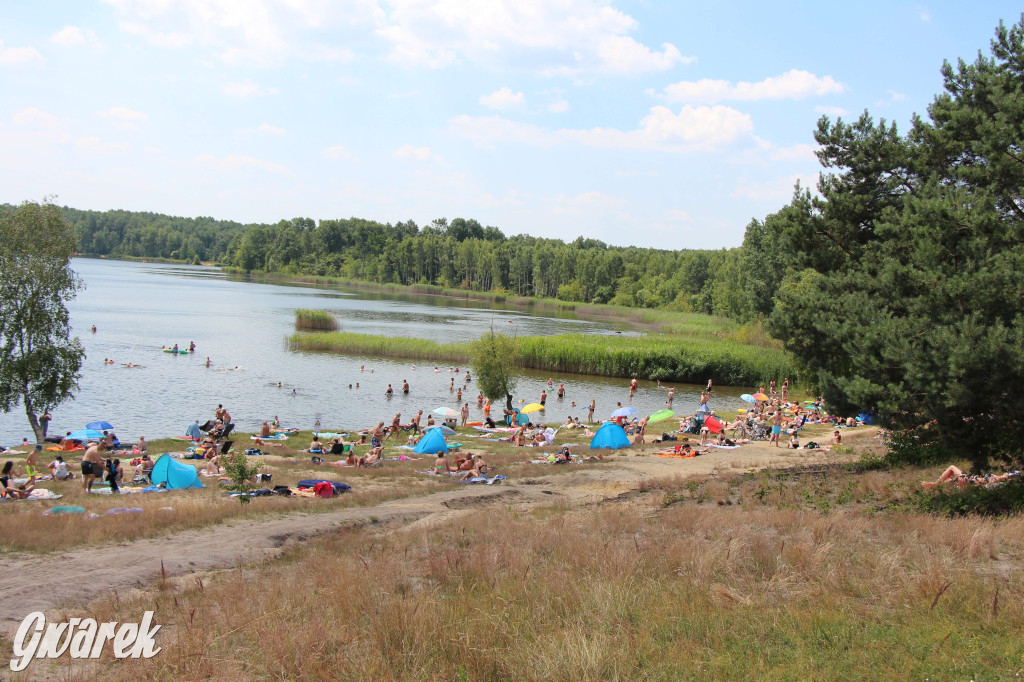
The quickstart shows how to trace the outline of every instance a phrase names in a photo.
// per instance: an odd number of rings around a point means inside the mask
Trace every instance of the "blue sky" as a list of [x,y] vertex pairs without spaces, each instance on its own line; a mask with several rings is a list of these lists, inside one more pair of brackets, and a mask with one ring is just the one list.
[[583,235],[616,244],[671,248],[736,246],[747,224],[786,204],[797,179],[813,183],[818,171],[811,134],[821,114],[856,116],[865,109],[906,129],[912,113],[923,112],[941,86],[942,59],[973,58],[988,46],[998,21],[1019,22],[1020,6],[1008,2],[714,3],[578,0],[118,0],[58,2],[0,3],[0,201],[14,202],[54,195],[61,204],[100,210],[115,208],[261,222],[305,216],[318,219],[356,216],[386,221],[465,217],[515,233],[567,239]]

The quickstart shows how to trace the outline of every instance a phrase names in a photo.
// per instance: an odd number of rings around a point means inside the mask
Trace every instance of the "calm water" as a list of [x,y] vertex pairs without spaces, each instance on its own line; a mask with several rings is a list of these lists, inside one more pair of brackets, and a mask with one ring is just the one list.
[[[419,337],[444,342],[478,337],[491,328],[526,335],[631,333],[626,326],[561,317],[537,316],[486,303],[439,304],[436,298],[392,297],[335,289],[266,284],[232,279],[214,268],[77,259],[73,266],[88,286],[70,306],[73,325],[87,352],[77,397],[55,409],[50,434],[61,434],[100,419],[112,422],[123,441],[181,435],[193,420],[205,421],[222,402],[242,431],[256,430],[262,420],[278,415],[284,425],[311,429],[318,419],[325,430],[367,427],[401,412],[404,421],[421,408],[425,414],[438,407],[462,408],[449,388],[453,376],[461,386],[466,367],[458,374],[413,362],[290,351],[286,344],[298,307],[333,311],[345,331]],[[565,400],[549,396],[546,422],[564,422],[568,415],[586,417],[586,406],[596,398],[598,416],[607,416],[620,400],[645,415],[664,407],[665,393],[652,382],[641,381],[641,390],[630,404],[626,380],[584,376],[523,373],[515,400],[537,401],[549,378],[566,386]],[[8,446],[32,436],[22,408],[0,416],[0,444]],[[680,412],[696,410],[700,387],[679,385],[673,407]],[[712,405],[720,410],[740,407],[739,389],[718,389]],[[161,353],[162,346],[187,347],[194,340],[198,350],[193,356]],[[471,382],[466,391],[474,420],[482,415],[475,402],[478,391]],[[389,382],[396,389],[391,400],[383,395]],[[403,379],[412,385],[407,397],[400,390]],[[123,367],[122,363],[140,364],[138,368]]]

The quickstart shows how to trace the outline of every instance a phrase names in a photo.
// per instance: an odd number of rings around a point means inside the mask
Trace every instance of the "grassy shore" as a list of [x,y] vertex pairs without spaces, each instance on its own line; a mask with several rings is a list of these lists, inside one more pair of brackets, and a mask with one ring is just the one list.
[[[639,337],[588,335],[558,335],[541,337],[518,337],[519,361],[524,368],[618,377],[640,376],[659,380],[702,383],[712,376],[719,385],[757,385],[772,377],[796,376],[796,369],[789,356],[780,350],[743,344],[729,339],[699,338],[681,335],[650,335]],[[295,350],[329,352],[380,357],[405,358],[464,364],[471,360],[468,343],[443,344],[423,339],[334,332],[294,334],[288,341]]]
[[567,680],[628,679],[1014,679],[1024,667],[1023,573],[1011,569],[1024,551],[1024,519],[951,519],[913,512],[904,503],[917,478],[933,478],[939,469],[860,472],[840,465],[806,469],[651,479],[637,494],[582,509],[555,500],[547,506],[526,508],[510,503],[464,512],[451,520],[384,534],[372,526],[344,529],[291,551],[274,562],[160,586],[132,599],[110,599],[91,608],[97,620],[134,620],[143,609],[156,609],[164,626],[163,654],[150,660],[125,661],[103,668],[103,679],[280,678],[425,680],[542,679]]

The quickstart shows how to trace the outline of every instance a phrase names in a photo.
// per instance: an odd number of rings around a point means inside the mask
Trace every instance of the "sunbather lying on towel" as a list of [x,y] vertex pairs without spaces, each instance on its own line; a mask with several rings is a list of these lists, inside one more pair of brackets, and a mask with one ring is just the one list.
[[969,475],[964,472],[955,465],[951,465],[942,473],[936,481],[932,482],[921,482],[922,486],[927,487],[933,487],[942,483],[952,483],[958,487],[965,488],[971,485],[988,485],[993,483],[1004,482],[1015,476],[1020,476],[1020,471],[1008,472],[998,475],[993,474],[977,475]]

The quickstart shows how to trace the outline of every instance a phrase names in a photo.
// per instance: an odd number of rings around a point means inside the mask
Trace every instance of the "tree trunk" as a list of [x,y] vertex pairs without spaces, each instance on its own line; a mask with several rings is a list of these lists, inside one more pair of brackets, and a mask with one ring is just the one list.
[[25,396],[24,401],[26,415],[36,437],[36,443],[44,443],[45,435],[36,415],[34,408],[30,399]]
[[512,413],[513,409],[512,403],[513,397],[513,395],[512,394],[506,394],[506,401],[507,411]]

